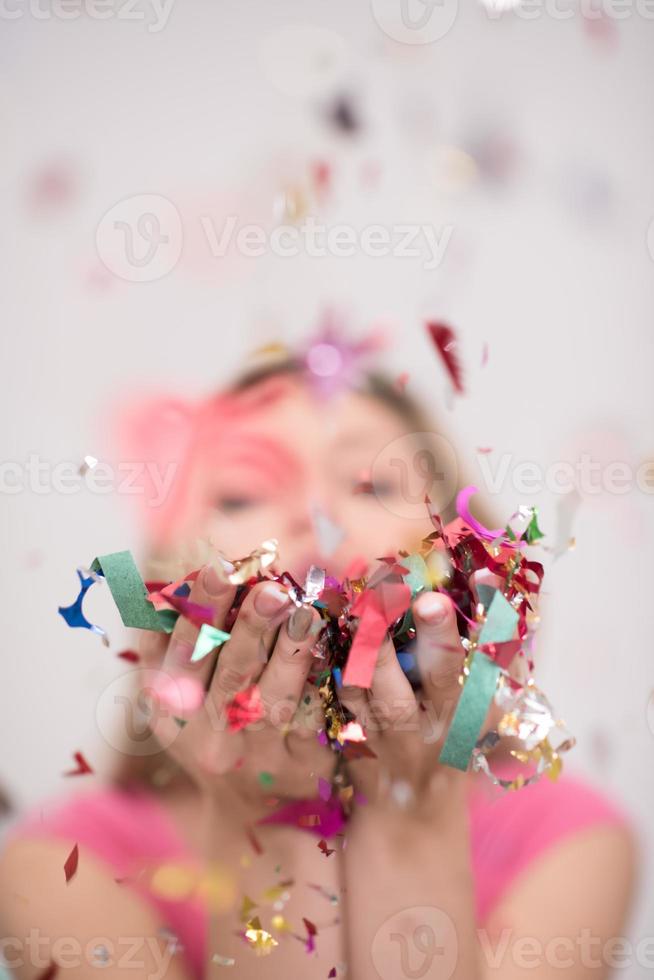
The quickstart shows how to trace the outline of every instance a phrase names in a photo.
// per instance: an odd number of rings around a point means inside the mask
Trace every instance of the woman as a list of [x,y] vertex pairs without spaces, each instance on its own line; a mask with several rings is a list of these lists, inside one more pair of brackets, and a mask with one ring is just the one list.
[[[151,726],[167,752],[125,771],[113,786],[76,795],[43,819],[23,822],[1,859],[4,958],[17,978],[51,975],[55,965],[72,977],[114,976],[186,978],[220,975],[247,977],[455,978],[462,980],[607,976],[613,963],[610,942],[622,930],[634,885],[634,843],[622,813],[592,789],[566,775],[507,794],[491,792],[484,776],[460,773],[435,761],[460,691],[461,651],[454,608],[444,595],[423,592],[413,603],[422,699],[433,710],[430,737],[424,738],[426,718],[388,637],[379,651],[370,688],[342,687],[342,700],[367,727],[369,752],[348,760],[352,813],[343,832],[327,840],[288,824],[261,823],[281,802],[314,796],[334,775],[334,755],[318,734],[324,722],[316,688],[315,635],[319,612],[293,606],[283,585],[261,582],[246,595],[220,652],[193,662],[197,627],[180,615],[172,634],[146,634],[141,649],[152,706]],[[356,563],[415,548],[432,529],[430,521],[406,518],[401,472],[424,446],[429,425],[409,398],[377,374],[326,393],[322,373],[293,358],[242,378],[216,403],[160,442],[188,446],[195,425],[195,452],[178,452],[185,461],[167,504],[155,514],[157,572],[174,547],[202,536],[231,558],[247,555],[273,535],[279,541],[279,567],[303,582],[312,564],[339,578]],[[237,590],[216,550],[193,582],[189,599],[215,610],[214,626],[223,626]],[[255,680],[265,707],[264,719],[233,732],[223,724],[226,707]],[[370,480],[373,463],[392,444],[397,465],[387,467],[385,482]],[[76,843],[78,868],[68,883],[61,870]],[[207,694],[200,708],[194,701],[198,687]],[[180,577],[176,565],[165,579]]]

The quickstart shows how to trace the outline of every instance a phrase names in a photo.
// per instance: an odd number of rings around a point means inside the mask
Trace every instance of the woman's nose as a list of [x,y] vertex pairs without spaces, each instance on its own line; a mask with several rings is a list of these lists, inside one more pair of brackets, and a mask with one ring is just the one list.
[[338,523],[332,509],[324,499],[314,496],[296,504],[287,527],[295,546],[301,544],[303,548],[309,551],[314,551],[325,558],[329,557],[342,541],[344,536],[344,531]]

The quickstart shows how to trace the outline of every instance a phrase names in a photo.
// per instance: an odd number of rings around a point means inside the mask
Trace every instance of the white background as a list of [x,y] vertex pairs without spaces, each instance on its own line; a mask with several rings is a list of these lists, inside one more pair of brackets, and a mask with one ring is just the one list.
[[[0,18],[0,93],[3,319],[2,460],[24,465],[32,453],[51,463],[102,454],[107,407],[143,384],[191,397],[211,391],[259,343],[303,337],[327,302],[345,310],[357,331],[385,323],[397,344],[385,359],[392,372],[409,371],[411,385],[457,442],[460,463],[482,487],[477,446],[493,446],[492,466],[502,453],[545,467],[587,451],[605,463],[622,460],[634,468],[654,457],[652,414],[654,266],[646,241],[654,209],[654,23],[630,6],[605,40],[591,36],[578,12],[565,20],[543,10],[531,21],[512,13],[493,18],[477,3],[462,4],[447,35],[427,44],[399,43],[383,31],[367,3],[176,1],[162,30],[145,2],[128,18],[118,3],[108,19],[62,20],[55,8],[5,4],[21,16]],[[648,703],[654,684],[652,648],[652,495],[633,489],[584,497],[575,522],[576,550],[556,561],[548,572],[538,671],[543,686],[580,741],[568,763],[624,802],[643,837],[643,883],[630,934],[636,940],[650,934],[654,917],[652,878],[654,734],[648,725]],[[76,595],[75,567],[104,552],[139,547],[139,530],[129,502],[112,494],[36,492],[2,495],[3,723],[2,780],[20,808],[70,786],[60,778],[78,748],[103,772],[110,760],[94,716],[99,693],[126,668],[114,655],[126,642],[107,596],[93,596],[88,610],[110,630],[111,651],[86,631],[69,631],[55,610]],[[334,173],[332,196],[318,212],[325,224],[428,223],[453,230],[442,266],[429,272],[422,257],[278,257],[214,259],[198,231],[197,215],[211,211],[273,226],[273,205],[285,183],[300,183],[315,159],[329,161]],[[104,214],[122,199],[162,194],[183,214],[185,236],[181,259],[163,279],[132,283],[107,272],[96,251],[96,230]],[[447,317],[459,334],[468,394],[452,402],[441,368],[423,334],[424,316]],[[518,163],[503,181],[478,174],[448,181],[444,159],[498,138],[512,146]],[[557,493],[523,493],[508,476],[491,505],[503,517],[521,503],[538,503],[544,530],[555,532]],[[322,108],[339,90],[354,93],[363,123],[362,133],[348,139],[325,124]],[[40,175],[49,170],[69,176],[71,192],[60,201],[34,200]],[[291,25],[307,29],[289,42],[279,32]],[[622,973],[632,980],[647,971],[635,965]]]

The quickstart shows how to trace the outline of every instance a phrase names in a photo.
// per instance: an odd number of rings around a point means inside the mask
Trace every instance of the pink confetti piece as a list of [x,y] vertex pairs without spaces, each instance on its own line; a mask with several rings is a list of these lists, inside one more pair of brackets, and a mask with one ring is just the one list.
[[345,815],[339,802],[335,800],[325,801],[318,799],[305,799],[293,801],[275,812],[259,820],[258,824],[274,824],[295,826],[299,828],[315,834],[321,838],[329,839],[344,829],[345,823]]
[[456,500],[456,509],[458,514],[469,528],[479,537],[485,540],[492,541],[500,537],[504,536],[505,532],[503,528],[499,529],[488,529],[473,517],[469,508],[469,502],[471,497],[478,492],[475,486],[470,485],[462,489],[458,494]]

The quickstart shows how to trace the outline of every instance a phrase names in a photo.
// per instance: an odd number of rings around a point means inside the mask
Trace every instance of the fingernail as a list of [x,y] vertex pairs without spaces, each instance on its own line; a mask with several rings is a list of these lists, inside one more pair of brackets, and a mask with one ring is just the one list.
[[255,609],[258,614],[266,618],[271,618],[282,609],[288,600],[287,594],[280,589],[277,585],[270,584],[263,587],[257,594],[254,604]]
[[295,609],[288,620],[287,627],[289,638],[295,642],[305,639],[309,632],[312,623],[313,617],[311,610],[306,607],[300,607]]
[[184,640],[178,639],[172,641],[170,649],[170,660],[176,665],[185,665],[189,663],[194,649],[194,644]]
[[208,595],[213,596],[217,596],[229,587],[229,583],[222,578],[216,568],[213,564],[208,564],[203,571],[202,583],[204,588]]
[[448,600],[436,594],[429,594],[420,600],[419,609],[419,617],[429,624],[434,626],[439,625],[446,619],[448,612]]

